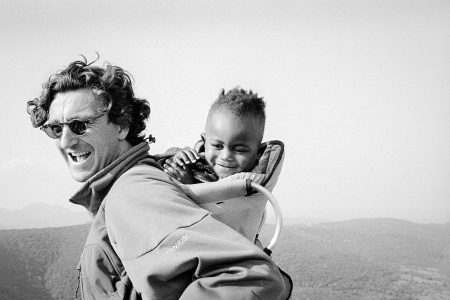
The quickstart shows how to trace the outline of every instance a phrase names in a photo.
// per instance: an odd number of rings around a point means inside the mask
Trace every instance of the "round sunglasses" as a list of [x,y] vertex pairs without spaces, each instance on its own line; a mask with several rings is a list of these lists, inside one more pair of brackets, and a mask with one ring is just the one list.
[[86,133],[88,126],[94,122],[97,119],[105,114],[100,115],[95,117],[88,120],[74,120],[70,122],[47,124],[46,124],[39,128],[44,131],[49,137],[53,139],[57,139],[61,137],[63,132],[63,125],[67,125],[73,134],[80,136]]

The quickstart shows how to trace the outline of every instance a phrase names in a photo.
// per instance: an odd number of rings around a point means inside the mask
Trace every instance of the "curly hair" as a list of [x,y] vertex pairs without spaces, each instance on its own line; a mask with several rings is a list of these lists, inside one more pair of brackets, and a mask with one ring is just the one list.
[[262,97],[258,97],[257,93],[253,93],[251,90],[247,91],[239,87],[235,87],[227,92],[223,89],[222,90],[218,97],[213,103],[210,108],[208,115],[208,120],[215,111],[221,109],[225,109],[231,112],[238,117],[242,118],[250,116],[255,118],[260,125],[262,130],[264,130],[265,122],[266,119],[265,108],[266,105]]
[[99,59],[98,58],[89,64],[83,55],[83,60],[71,62],[67,67],[53,75],[42,85],[43,89],[39,97],[27,102],[27,111],[30,115],[31,122],[33,127],[40,127],[48,120],[49,109],[52,102],[57,94],[82,89],[87,89],[92,91],[96,100],[104,104],[104,108],[101,112],[108,112],[108,116],[110,121],[123,127],[129,127],[129,132],[126,139],[131,145],[135,145],[145,140],[143,132],[146,126],[145,122],[148,118],[150,114],[150,106],[147,100],[143,99],[139,99],[134,96],[131,77],[126,71],[119,67],[107,64],[103,68],[91,65]]

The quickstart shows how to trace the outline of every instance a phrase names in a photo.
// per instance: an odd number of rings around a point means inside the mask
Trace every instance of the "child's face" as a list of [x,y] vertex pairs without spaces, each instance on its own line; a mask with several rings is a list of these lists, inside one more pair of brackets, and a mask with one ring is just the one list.
[[223,178],[233,174],[245,171],[249,171],[254,167],[258,154],[258,150],[260,146],[263,132],[255,118],[251,117],[240,118],[228,111],[223,109],[219,109],[210,116],[207,122],[205,130],[205,157],[208,162],[213,168],[219,178]]

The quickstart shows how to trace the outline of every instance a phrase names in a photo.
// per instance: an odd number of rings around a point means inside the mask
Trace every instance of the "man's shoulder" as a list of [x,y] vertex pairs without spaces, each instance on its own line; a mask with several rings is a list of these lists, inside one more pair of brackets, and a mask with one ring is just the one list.
[[154,212],[165,209],[169,207],[183,205],[191,208],[196,207],[193,201],[189,199],[186,193],[181,186],[174,182],[168,174],[156,167],[143,161],[132,167],[119,177],[113,185],[104,200],[106,205],[111,209],[115,210],[119,213],[125,210],[134,210],[145,207],[148,208]]
[[145,163],[138,163],[120,176],[111,188],[104,200],[106,225],[113,243],[118,242],[117,249],[120,256],[127,259],[140,256],[150,251],[159,245],[166,237],[179,228],[187,227],[202,220],[209,212],[198,207],[186,194],[179,185],[172,181],[169,176],[158,168]]
[[115,184],[120,186],[124,185],[136,184],[140,184],[144,182],[148,183],[154,181],[163,182],[177,187],[177,184],[171,179],[169,175],[164,172],[159,165],[151,156],[139,162],[128,170],[118,178]]

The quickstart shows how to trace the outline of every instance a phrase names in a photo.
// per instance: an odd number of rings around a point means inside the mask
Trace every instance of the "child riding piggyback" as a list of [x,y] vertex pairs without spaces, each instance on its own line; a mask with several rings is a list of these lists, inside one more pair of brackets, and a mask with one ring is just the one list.
[[[223,90],[217,99],[213,103],[209,110],[204,133],[201,134],[201,140],[192,148],[172,148],[167,151],[164,159],[160,161],[166,173],[183,184],[193,184],[205,182],[222,181],[237,179],[249,179],[265,187],[271,191],[274,187],[281,169],[284,156],[284,144],[279,141],[262,142],[264,133],[266,116],[264,99],[255,93],[239,88],[234,88],[227,92]],[[235,199],[235,211],[231,213],[238,218],[255,218],[259,220],[248,229],[248,225],[242,227],[236,222],[224,220],[226,224],[239,231],[254,243],[264,221],[264,210],[267,199],[260,201],[250,201],[251,198],[263,197],[257,193],[241,199]]]

